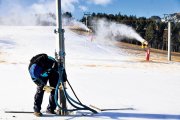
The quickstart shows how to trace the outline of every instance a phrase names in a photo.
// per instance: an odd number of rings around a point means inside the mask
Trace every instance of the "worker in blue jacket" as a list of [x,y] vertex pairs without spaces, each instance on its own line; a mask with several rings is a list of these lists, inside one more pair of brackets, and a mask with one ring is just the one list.
[[[38,116],[42,116],[42,113],[40,112],[41,108],[42,101],[43,99],[44,91],[43,89],[44,87],[47,83],[49,81],[50,86],[55,88],[58,82],[59,78],[58,68],[58,64],[56,60],[52,57],[51,57],[46,54],[42,53],[35,56],[30,60],[29,68],[29,72],[31,77],[33,81],[37,86],[37,90],[34,99],[34,115],[40,117]],[[54,101],[55,90],[53,89],[50,94],[49,99],[49,104],[47,108],[46,112],[51,114],[55,114],[55,111],[54,111],[56,108],[55,99]],[[62,77],[62,79],[64,83],[67,79],[67,77],[65,69],[64,68]]]

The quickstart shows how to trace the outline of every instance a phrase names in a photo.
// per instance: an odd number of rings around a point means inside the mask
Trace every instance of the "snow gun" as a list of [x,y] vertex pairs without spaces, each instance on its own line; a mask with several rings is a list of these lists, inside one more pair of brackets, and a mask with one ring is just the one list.
[[150,57],[150,49],[148,45],[148,43],[145,39],[142,43],[142,48],[145,49],[146,53],[146,61],[149,61]]
[[142,42],[141,41],[142,46],[140,47],[144,48],[147,48],[148,44],[148,43],[144,38]]
[[[56,0],[56,19],[57,27],[58,27],[54,32],[56,33],[57,37],[57,44],[56,48],[58,52],[55,51],[55,57],[58,62],[58,66],[59,80],[57,85],[55,89],[55,97],[54,95],[55,102],[57,106],[59,109],[59,114],[62,115],[68,115],[71,111],[86,110],[91,111],[93,113],[98,113],[95,110],[81,103],[74,91],[68,80],[67,81],[67,82],[75,96],[77,100],[75,100],[70,96],[69,95],[66,90],[65,84],[63,78],[64,71],[65,67],[65,51],[64,34],[64,29],[62,29],[62,21],[61,4],[61,0]],[[68,103],[75,109],[68,109],[67,106],[66,101],[68,101]],[[58,96],[59,98],[59,103],[58,100]],[[48,89],[47,87],[46,89]],[[52,89],[51,87],[50,89]],[[58,95],[59,93],[59,97]]]

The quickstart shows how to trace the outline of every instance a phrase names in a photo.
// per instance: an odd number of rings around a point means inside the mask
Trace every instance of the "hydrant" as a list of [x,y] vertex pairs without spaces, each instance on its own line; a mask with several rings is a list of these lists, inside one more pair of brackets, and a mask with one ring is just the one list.
[[151,48],[147,47],[146,52],[146,61],[149,61],[150,57],[150,49]]

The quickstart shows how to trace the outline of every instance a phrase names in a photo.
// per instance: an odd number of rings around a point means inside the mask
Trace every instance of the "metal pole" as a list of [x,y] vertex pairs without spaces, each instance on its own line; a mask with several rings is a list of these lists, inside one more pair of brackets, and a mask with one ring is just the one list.
[[[58,26],[57,30],[54,31],[57,33],[57,43],[58,47],[57,45],[56,48],[58,52],[58,54],[56,51],[55,55],[57,56],[55,56],[58,62],[58,66],[59,76],[60,77],[61,77],[62,68],[65,68],[65,51],[64,36],[64,29],[62,29],[62,19],[61,4],[61,0],[56,0],[56,16],[57,16],[56,18],[57,28]],[[59,96],[60,104],[62,108],[62,110],[59,110],[59,114],[62,115],[66,115],[67,113],[66,109],[67,109],[65,96],[64,95],[63,89],[59,89]],[[58,78],[60,79],[62,78],[60,78]],[[62,84],[64,84],[63,82]]]
[[56,12],[57,18],[56,20],[57,26],[58,27],[56,33],[57,31],[58,36],[57,34],[57,44],[58,42],[57,46],[58,44],[57,48],[56,48],[59,53],[58,54],[58,59],[59,59],[61,63],[63,63],[64,68],[65,66],[65,54],[64,39],[64,29],[62,29],[62,19],[61,15],[62,17],[61,6],[61,0],[55,0],[57,1],[56,6],[56,8],[57,12],[56,10],[57,14]]
[[92,15],[88,12],[86,13],[84,13],[84,15],[86,18],[85,24],[88,28],[88,16]]
[[171,23],[172,22],[168,21],[168,61],[171,61]]
[[88,26],[88,19],[87,21],[88,17],[87,15],[86,18],[86,26]]

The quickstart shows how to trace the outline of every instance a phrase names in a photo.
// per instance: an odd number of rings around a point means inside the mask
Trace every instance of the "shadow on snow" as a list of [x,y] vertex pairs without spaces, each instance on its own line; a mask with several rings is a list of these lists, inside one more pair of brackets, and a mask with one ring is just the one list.
[[[120,120],[124,118],[133,118],[148,119],[156,119],[154,120],[161,119],[167,119],[180,120],[180,115],[170,114],[158,114],[142,113],[130,113],[124,112],[126,113],[120,112],[101,112],[98,114],[91,115],[91,112],[84,112],[85,115],[77,115],[61,116],[58,117],[68,117],[68,118],[64,120],[78,119],[76,118],[81,117],[94,118],[105,119]],[[43,117],[53,117],[51,116],[47,116],[49,115],[45,116]]]
[[113,112],[103,112],[99,114],[98,114],[92,117],[107,117],[109,118],[118,120],[119,118],[119,120],[123,117],[124,118],[142,118],[146,119],[144,118],[149,119],[171,119],[180,120],[180,115],[166,114],[157,114],[141,113],[129,113]]

